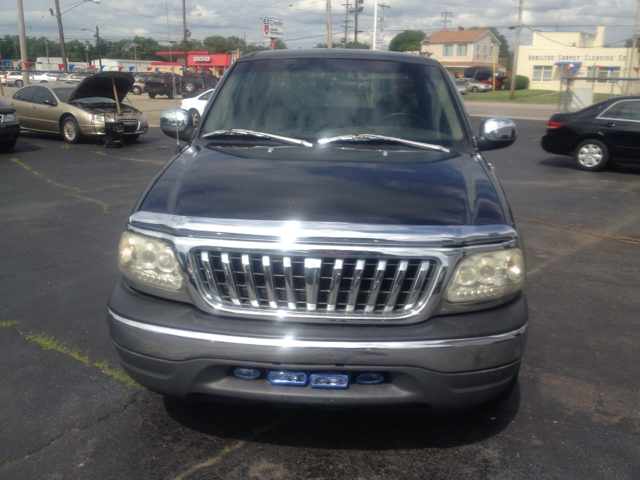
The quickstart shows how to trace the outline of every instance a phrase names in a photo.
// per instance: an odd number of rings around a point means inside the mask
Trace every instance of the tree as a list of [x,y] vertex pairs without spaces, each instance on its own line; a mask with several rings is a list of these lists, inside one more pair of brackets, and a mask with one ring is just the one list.
[[[327,48],[328,43],[319,43],[313,48]],[[342,43],[338,42],[332,42],[332,48],[340,48],[342,47]]]
[[420,43],[426,36],[425,32],[418,30],[405,30],[394,37],[389,44],[389,51],[418,51],[422,48]]
[[[632,39],[628,39],[625,43],[625,47],[627,48],[631,48],[633,43],[633,41]],[[637,47],[639,53],[640,51],[640,40],[638,40],[636,41],[636,45]]]

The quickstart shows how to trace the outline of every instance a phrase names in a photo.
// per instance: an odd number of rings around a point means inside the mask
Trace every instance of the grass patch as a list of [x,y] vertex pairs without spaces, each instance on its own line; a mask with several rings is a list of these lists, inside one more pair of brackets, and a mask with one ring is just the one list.
[[98,368],[104,373],[117,380],[123,383],[128,387],[133,388],[138,384],[121,370],[115,370],[110,368],[106,362],[94,362],[86,355],[81,352],[77,349],[70,349],[64,346],[56,339],[50,335],[42,334],[25,335],[27,339],[35,343],[45,350],[53,350],[68,355],[77,360],[86,366]]
[[0,328],[10,328],[14,327],[18,325],[18,322],[16,321],[0,321]]

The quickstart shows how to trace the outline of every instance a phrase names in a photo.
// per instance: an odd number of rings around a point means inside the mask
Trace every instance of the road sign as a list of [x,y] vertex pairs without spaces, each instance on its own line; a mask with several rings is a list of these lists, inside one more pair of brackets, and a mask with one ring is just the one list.
[[261,17],[262,33],[262,38],[280,39],[284,39],[284,20],[280,19],[273,18],[267,17]]

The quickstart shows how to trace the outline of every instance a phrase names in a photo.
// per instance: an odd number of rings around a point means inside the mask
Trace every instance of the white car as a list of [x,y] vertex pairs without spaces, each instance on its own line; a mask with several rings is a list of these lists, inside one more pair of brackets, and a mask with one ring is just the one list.
[[199,95],[198,96],[185,99],[183,99],[181,103],[180,108],[188,111],[191,115],[193,119],[193,124],[197,125],[203,113],[208,101],[211,97],[215,89],[210,89]]
[[23,85],[23,73],[20,71],[10,71],[2,75],[2,84],[7,86],[11,86],[22,87]]

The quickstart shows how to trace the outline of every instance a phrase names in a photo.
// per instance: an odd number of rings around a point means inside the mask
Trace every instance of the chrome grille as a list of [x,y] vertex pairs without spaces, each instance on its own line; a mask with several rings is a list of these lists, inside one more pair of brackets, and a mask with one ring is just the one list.
[[328,257],[312,258],[297,256],[250,254],[235,252],[213,251],[200,249],[193,252],[194,271],[201,291],[208,302],[233,308],[272,311],[283,310],[324,315],[346,314],[360,316],[378,315],[390,316],[404,314],[413,309],[430,289],[437,261],[430,259],[407,259],[389,258],[385,259]]
[[122,123],[124,128],[125,133],[131,133],[137,131],[139,126],[139,120],[136,118],[125,117],[127,118],[119,118],[118,121]]

